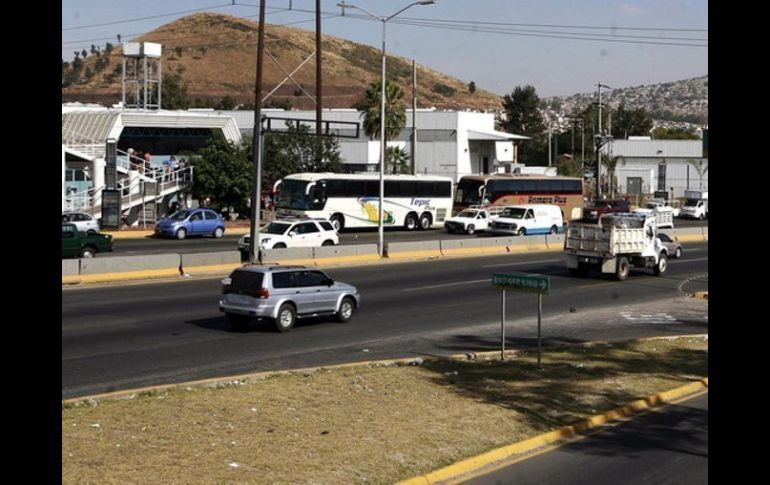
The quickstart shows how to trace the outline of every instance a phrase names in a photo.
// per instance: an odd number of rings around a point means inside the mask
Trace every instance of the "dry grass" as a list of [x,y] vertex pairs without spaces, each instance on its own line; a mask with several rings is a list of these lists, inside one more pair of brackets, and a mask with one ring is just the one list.
[[367,365],[272,377],[241,385],[212,388],[185,388],[123,400],[104,401],[96,405],[65,406],[62,412],[62,483],[390,483],[434,470],[451,463],[587,417],[647,395],[666,390],[707,375],[707,339],[685,338],[677,340],[579,346],[545,351],[542,370],[536,369],[534,353],[520,353],[502,364],[493,355],[489,360],[424,362],[421,366]]

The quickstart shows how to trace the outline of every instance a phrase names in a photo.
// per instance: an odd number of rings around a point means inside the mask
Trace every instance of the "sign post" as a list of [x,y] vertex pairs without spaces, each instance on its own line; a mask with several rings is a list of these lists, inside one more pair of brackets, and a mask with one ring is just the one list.
[[537,331],[538,353],[537,357],[538,367],[541,367],[541,355],[542,351],[541,338],[542,294],[549,294],[550,288],[550,278],[545,276],[516,274],[503,274],[497,273],[492,275],[492,283],[494,287],[502,290],[501,331],[501,360],[504,360],[505,344],[505,294],[507,289],[510,289],[532,293],[537,293],[538,297],[538,326]]

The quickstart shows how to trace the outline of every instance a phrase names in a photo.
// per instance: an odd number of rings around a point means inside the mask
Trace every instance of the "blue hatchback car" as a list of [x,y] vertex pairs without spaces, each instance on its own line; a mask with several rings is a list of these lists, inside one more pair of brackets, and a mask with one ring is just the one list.
[[171,215],[157,222],[154,231],[156,237],[173,237],[177,239],[184,239],[188,236],[197,235],[203,236],[208,235],[212,235],[217,238],[223,237],[225,229],[225,224],[221,216],[212,210],[206,209],[187,209],[178,211]]

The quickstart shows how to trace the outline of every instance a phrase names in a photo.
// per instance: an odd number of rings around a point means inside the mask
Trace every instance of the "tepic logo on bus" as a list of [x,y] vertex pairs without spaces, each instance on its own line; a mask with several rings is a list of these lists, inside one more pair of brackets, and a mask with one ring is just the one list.
[[416,206],[419,207],[424,206],[429,207],[430,205],[431,199],[424,199],[412,198],[411,203],[412,206]]

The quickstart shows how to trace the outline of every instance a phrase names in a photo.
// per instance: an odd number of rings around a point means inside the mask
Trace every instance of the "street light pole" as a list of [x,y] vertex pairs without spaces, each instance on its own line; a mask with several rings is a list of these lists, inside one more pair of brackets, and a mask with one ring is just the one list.
[[420,0],[410,4],[393,14],[387,17],[376,15],[361,7],[343,1],[336,5],[342,8],[344,16],[344,8],[353,8],[361,11],[382,23],[382,61],[381,84],[380,127],[380,159],[379,190],[378,231],[379,235],[378,252],[381,258],[384,254],[384,230],[383,217],[384,195],[385,150],[385,125],[386,119],[385,115],[386,55],[386,23],[391,19],[411,7],[417,5],[425,5],[434,4],[436,0]]

